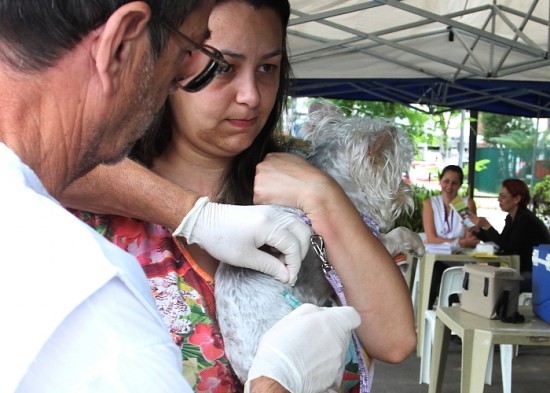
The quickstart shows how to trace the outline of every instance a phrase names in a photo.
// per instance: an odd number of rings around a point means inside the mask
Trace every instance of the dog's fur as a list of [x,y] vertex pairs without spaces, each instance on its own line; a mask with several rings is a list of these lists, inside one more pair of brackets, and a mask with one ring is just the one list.
[[[344,117],[334,105],[316,101],[310,107],[309,120],[302,129],[306,139],[312,146],[307,158],[310,163],[328,173],[340,184],[359,211],[371,218],[379,225],[382,232],[388,231],[400,214],[413,208],[413,204],[409,186],[402,181],[402,175],[410,166],[413,156],[413,145],[406,133],[386,121],[360,117]],[[334,293],[322,271],[319,259],[310,247],[294,286],[282,283],[271,277],[258,272],[221,263],[215,277],[215,293],[218,320],[225,345],[226,354],[234,370],[241,381],[245,381],[261,337],[272,325],[292,311],[292,307],[283,295],[286,291],[303,303],[311,303],[322,306]],[[417,234],[404,228],[397,228],[393,234],[381,239],[390,253],[395,254],[409,247],[422,254],[423,246]]]

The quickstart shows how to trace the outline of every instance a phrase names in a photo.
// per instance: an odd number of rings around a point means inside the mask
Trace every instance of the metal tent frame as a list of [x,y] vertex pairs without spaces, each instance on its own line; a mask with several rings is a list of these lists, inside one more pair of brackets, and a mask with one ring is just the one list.
[[292,95],[388,101],[410,104],[415,103],[448,108],[476,110],[531,117],[550,117],[550,12],[548,0],[375,0],[369,1],[291,0],[292,14],[288,30],[291,63],[295,74]]

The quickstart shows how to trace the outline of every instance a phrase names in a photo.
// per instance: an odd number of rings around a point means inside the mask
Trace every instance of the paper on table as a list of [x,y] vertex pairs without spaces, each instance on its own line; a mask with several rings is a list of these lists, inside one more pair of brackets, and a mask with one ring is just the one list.
[[452,254],[453,250],[452,244],[448,243],[442,243],[440,244],[425,244],[425,250],[427,253],[438,254]]

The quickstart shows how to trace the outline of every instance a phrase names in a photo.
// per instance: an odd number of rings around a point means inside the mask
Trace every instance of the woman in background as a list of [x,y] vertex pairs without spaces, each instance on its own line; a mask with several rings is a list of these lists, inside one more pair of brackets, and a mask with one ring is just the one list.
[[[423,204],[423,225],[426,236],[426,243],[432,244],[451,243],[455,246],[464,247],[474,247],[479,243],[479,239],[474,236],[473,231],[467,229],[461,216],[452,208],[450,204],[453,199],[457,197],[459,190],[463,183],[464,175],[462,170],[459,166],[453,165],[449,165],[444,168],[439,177],[439,182],[441,190],[441,194],[426,199]],[[471,212],[476,214],[476,207],[473,199],[465,197],[464,200]]]
[[[463,184],[464,176],[462,169],[458,166],[454,165],[447,165],[439,175],[439,182],[441,190],[441,194],[425,199],[423,205],[423,226],[426,237],[425,243],[432,244],[451,243],[453,247],[474,247],[479,243],[479,239],[474,235],[473,230],[466,228],[462,218],[451,206],[451,201],[457,197],[459,190]],[[438,295],[443,271],[451,265],[440,261],[434,265],[432,281],[432,285],[430,289],[429,306],[431,307]],[[464,198],[466,204],[471,212],[476,213],[476,207],[472,198]]]
[[501,210],[508,213],[502,233],[498,233],[487,219],[483,217],[477,217],[474,213],[470,216],[476,227],[476,236],[483,241],[491,241],[498,245],[500,254],[516,254],[520,256],[520,272],[524,279],[520,284],[520,292],[532,292],[532,255],[533,247],[542,244],[550,244],[550,233],[542,221],[531,211],[527,207],[531,199],[528,187],[521,179],[508,179],[503,181],[498,199]]

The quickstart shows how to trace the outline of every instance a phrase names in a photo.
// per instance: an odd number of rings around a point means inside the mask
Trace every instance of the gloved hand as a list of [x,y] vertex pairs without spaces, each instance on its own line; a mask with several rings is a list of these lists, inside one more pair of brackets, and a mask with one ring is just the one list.
[[[221,261],[232,265],[249,268],[268,274],[281,281],[293,284],[296,280],[302,261],[306,254],[310,243],[311,230],[298,216],[278,210],[268,206],[239,206],[214,203],[210,202],[207,197],[201,197],[179,226],[173,233],[174,236],[182,236],[186,238],[189,244],[196,243],[204,249],[212,256]],[[265,244],[275,248],[281,253],[282,262],[278,258],[258,249]]]
[[306,392],[315,393],[325,391],[329,388],[339,386],[343,375],[344,361],[351,337],[351,330],[360,325],[360,317],[353,307],[332,307],[324,308],[309,304],[303,304],[278,322],[263,336],[248,375],[248,379],[245,385],[245,392],[249,392],[251,381],[261,376],[267,377],[276,381],[291,393]]
[[423,256],[425,252],[425,248],[421,238],[416,232],[404,227],[398,227],[385,234],[380,234],[380,240],[392,257],[403,252],[409,252],[417,256]]

